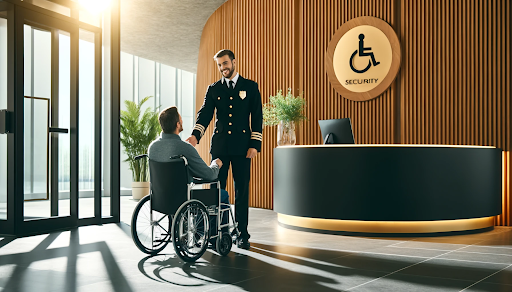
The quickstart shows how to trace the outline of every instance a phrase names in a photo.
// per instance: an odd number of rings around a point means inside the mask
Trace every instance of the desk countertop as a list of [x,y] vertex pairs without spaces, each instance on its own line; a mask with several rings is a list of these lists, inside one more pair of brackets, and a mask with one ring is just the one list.
[[328,144],[326,145],[299,145],[279,146],[276,148],[350,148],[373,147],[393,147],[422,148],[426,147],[431,148],[473,148],[492,149],[497,147],[491,146],[465,145],[443,145],[421,144]]

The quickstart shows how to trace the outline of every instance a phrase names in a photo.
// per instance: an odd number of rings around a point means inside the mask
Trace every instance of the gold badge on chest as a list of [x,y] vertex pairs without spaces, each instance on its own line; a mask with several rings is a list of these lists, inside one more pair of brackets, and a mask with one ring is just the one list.
[[239,94],[239,96],[242,100],[245,99],[246,95],[246,91],[240,91]]

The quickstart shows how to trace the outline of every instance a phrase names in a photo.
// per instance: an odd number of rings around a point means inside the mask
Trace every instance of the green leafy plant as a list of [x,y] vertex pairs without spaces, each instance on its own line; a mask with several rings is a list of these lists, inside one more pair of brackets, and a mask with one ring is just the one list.
[[269,103],[264,104],[263,109],[263,117],[265,126],[273,126],[279,124],[281,121],[285,123],[291,123],[289,122],[297,123],[303,120],[307,120],[307,118],[304,114],[306,103],[305,99],[302,96],[302,94],[296,97],[292,93],[290,87],[285,97],[280,89],[275,96],[269,96]]
[[147,153],[150,144],[158,135],[161,131],[158,119],[158,109],[153,110],[149,106],[142,114],[142,105],[153,96],[147,96],[137,104],[131,101],[125,101],[126,111],[121,110],[121,117],[120,130],[121,136],[120,140],[128,157],[125,161],[129,163],[129,167],[132,172],[132,177],[134,182],[148,181],[149,177],[148,164],[147,159],[134,160],[135,156]]

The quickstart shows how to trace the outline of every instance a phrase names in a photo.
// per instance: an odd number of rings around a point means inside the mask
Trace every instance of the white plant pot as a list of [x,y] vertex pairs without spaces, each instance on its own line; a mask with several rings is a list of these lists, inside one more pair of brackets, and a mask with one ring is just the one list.
[[150,183],[148,182],[132,182],[132,198],[136,200],[139,200],[149,194],[150,188]]

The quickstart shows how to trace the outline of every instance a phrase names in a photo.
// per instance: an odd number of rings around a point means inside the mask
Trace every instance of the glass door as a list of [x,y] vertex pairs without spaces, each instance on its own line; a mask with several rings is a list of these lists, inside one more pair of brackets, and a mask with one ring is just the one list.
[[8,154],[12,152],[13,147],[12,140],[12,113],[14,107],[12,98],[14,79],[11,73],[14,67],[11,57],[13,53],[12,46],[10,46],[14,40],[12,31],[14,26],[14,6],[10,3],[0,0],[0,234],[10,235],[14,233],[14,204],[13,175],[9,173],[13,170],[14,162]]
[[7,89],[8,79],[8,68],[7,64],[8,58],[7,49],[8,37],[7,39],[8,15],[8,4],[0,1],[0,110],[3,110],[3,114],[0,114],[3,120],[0,123],[0,230],[7,229],[6,225],[7,221],[7,148],[7,135],[5,127],[5,114],[7,111],[7,101],[8,93]]
[[23,89],[16,92],[16,107],[15,112],[16,120],[22,122],[23,128],[16,128],[15,132],[24,134],[17,136],[16,142],[22,143],[22,156],[15,154],[15,159],[22,159],[23,163],[16,164],[16,174],[22,174],[22,179],[15,179],[19,189],[23,189],[23,196],[16,196],[17,200],[22,200],[22,215],[17,215],[16,233],[21,234],[38,233],[77,226],[78,222],[78,55],[79,32],[78,24],[49,16],[29,9],[17,7],[15,16],[16,36],[23,35],[22,39],[17,36],[15,45],[23,54],[16,54],[16,67],[18,71],[23,63],[23,75],[16,79],[16,89]]
[[33,25],[24,24],[24,221],[70,215],[70,137],[69,133],[70,115],[70,42],[69,33],[53,30],[49,31]]
[[[119,20],[117,4],[114,12],[108,11],[101,15],[87,16],[74,2],[48,2],[44,8],[33,3],[0,0],[0,235],[17,235],[38,234],[85,225],[119,222],[119,139]],[[106,72],[107,78],[102,78],[102,72]]]

